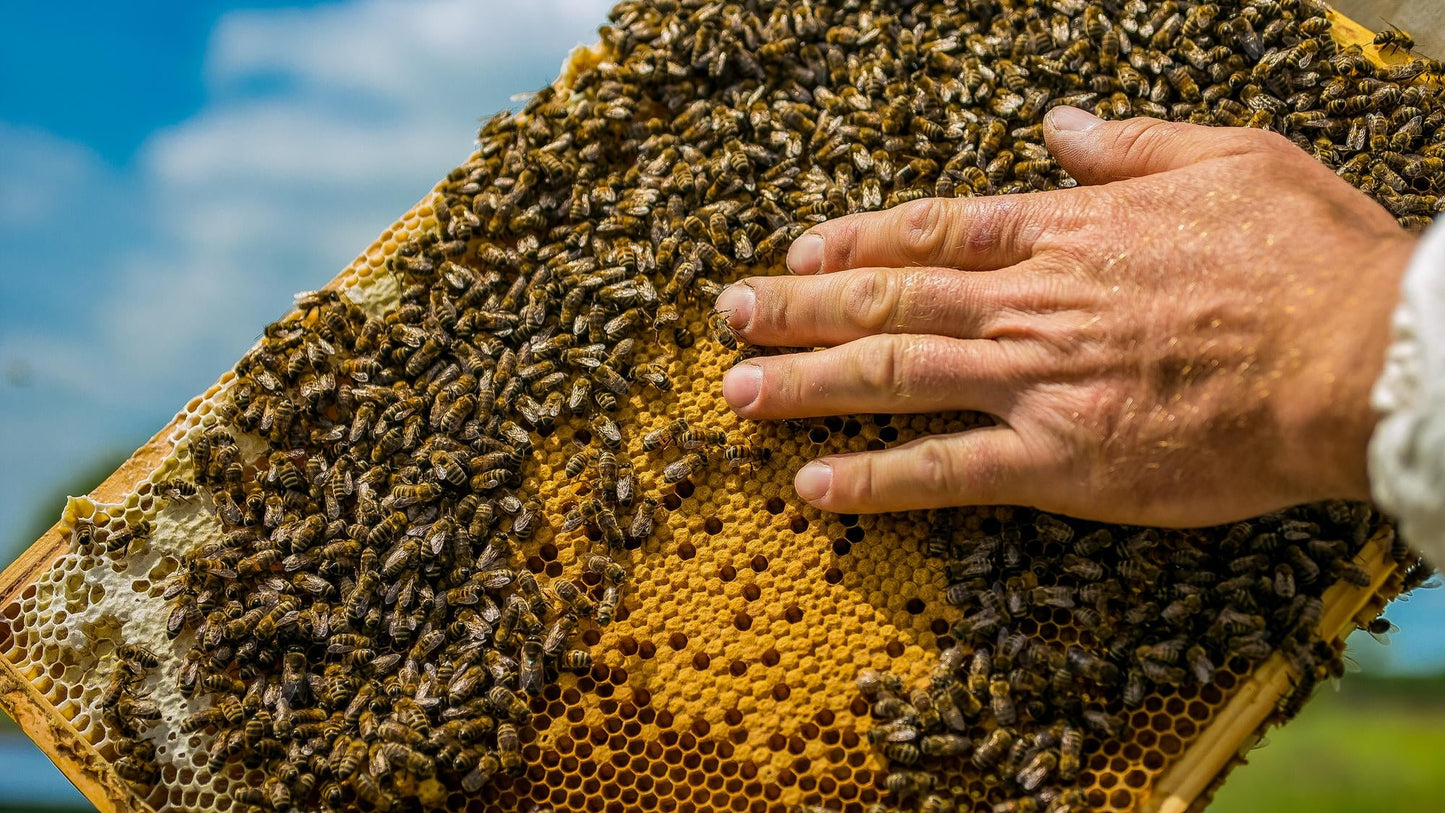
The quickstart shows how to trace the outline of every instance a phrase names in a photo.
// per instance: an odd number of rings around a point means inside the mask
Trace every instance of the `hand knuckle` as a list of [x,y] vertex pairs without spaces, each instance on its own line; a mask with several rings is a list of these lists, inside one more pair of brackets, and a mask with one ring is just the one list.
[[952,466],[952,459],[942,443],[935,440],[921,445],[916,450],[914,464],[917,482],[945,494],[953,493],[952,486],[956,484]]
[[914,388],[911,380],[912,352],[906,342],[890,336],[878,341],[868,342],[863,350],[858,354],[859,376],[865,385],[875,390],[887,393],[889,397],[896,399],[909,398]]
[[867,271],[853,274],[841,282],[839,295],[842,316],[846,323],[870,333],[885,330],[894,314],[897,300],[896,288],[888,276],[875,271]]
[[898,237],[902,253],[911,260],[922,262],[936,255],[943,246],[949,229],[945,201],[937,198],[926,198],[904,204],[900,209],[901,229]]

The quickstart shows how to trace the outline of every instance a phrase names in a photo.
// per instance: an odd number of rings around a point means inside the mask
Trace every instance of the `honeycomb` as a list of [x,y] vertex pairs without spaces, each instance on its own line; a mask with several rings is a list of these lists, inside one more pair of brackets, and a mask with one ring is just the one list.
[[[1010,780],[961,758],[930,764],[934,793],[901,793],[888,778],[911,774],[870,743],[877,694],[857,684],[865,669],[888,673],[907,691],[933,682],[942,652],[961,644],[960,619],[938,551],[939,524],[948,524],[946,547],[968,546],[1015,530],[1028,562],[1056,565],[1067,549],[1030,529],[1050,527],[1030,510],[1006,508],[877,516],[825,515],[795,500],[790,477],[803,460],[825,453],[879,449],[978,420],[968,416],[852,416],[789,424],[740,423],[722,404],[718,382],[737,356],[713,328],[706,289],[684,304],[677,331],[639,330],[633,355],[660,364],[672,384],[664,391],[632,385],[609,416],[625,432],[619,456],[632,461],[640,492],[660,502],[653,533],[629,541],[627,587],[611,624],[581,624],[573,643],[590,654],[591,667],[577,674],[562,670],[529,699],[530,721],[519,730],[521,770],[464,793],[454,782],[396,772],[392,793],[408,806],[457,810],[786,810],[800,806],[845,811],[913,805],[1021,811],[1043,807],[1011,790]],[[212,493],[178,494],[174,484],[204,481],[193,453],[205,433],[228,427],[250,469],[263,469],[269,441],[237,424],[238,376],[234,371],[196,400],[95,495],[70,500],[57,527],[7,573],[2,635],[5,705],[104,809],[225,810],[258,806],[250,792],[266,784],[269,766],[233,759],[214,765],[212,732],[184,730],[186,720],[213,707],[205,693],[179,693],[194,631],[171,638],[168,587],[226,532]],[[1053,797],[1049,809],[1182,809],[1204,798],[1262,726],[1297,711],[1317,677],[1279,654],[1224,659],[1200,685],[1158,686],[1126,708],[1110,697],[1085,697],[1121,719],[1123,728],[1084,736],[1074,797]],[[570,416],[532,432],[534,446],[514,492],[539,502],[543,521],[519,548],[517,565],[550,583],[566,578],[596,595],[600,579],[582,566],[598,528],[565,529],[566,520],[593,491],[565,471],[575,454],[596,447],[596,424]],[[1318,584],[1322,608],[1311,640],[1329,676],[1341,634],[1370,620],[1423,572],[1372,517],[1349,542],[1350,584],[1342,563]],[[446,200],[465,171],[446,180],[329,286],[367,318],[397,312],[407,276],[396,264],[417,243],[447,227]],[[681,477],[668,476],[689,454],[678,444],[648,452],[643,440],[681,417],[696,429],[721,432],[736,446],[769,452],[734,465],[715,459]],[[561,98],[607,68],[618,51],[650,38],[635,6],[623,5],[599,47],[576,51],[552,95]],[[121,701],[148,708],[137,736],[123,737],[104,719],[126,644],[156,655]],[[1061,606],[1021,612],[1014,627],[1041,650],[1089,642],[1076,614]],[[702,25],[741,13],[733,5],[656,3]],[[755,263],[703,274],[714,285],[748,273],[779,272],[776,244]],[[1222,544],[1228,530],[1159,533],[1164,548]],[[550,114],[540,99],[517,119],[519,128]],[[977,749],[997,725],[981,721],[967,728]],[[798,36],[845,37],[847,32],[814,30],[795,20]],[[95,542],[136,536],[118,556]],[[391,806],[344,794],[344,805]],[[912,194],[902,190],[870,205],[895,204]],[[1049,8],[1077,14],[1084,5],[1060,2]],[[154,757],[138,759],[134,742],[146,743]],[[305,305],[288,320],[307,325]],[[1058,574],[1039,572],[1040,587]],[[1079,538],[1098,527],[1080,523]]]

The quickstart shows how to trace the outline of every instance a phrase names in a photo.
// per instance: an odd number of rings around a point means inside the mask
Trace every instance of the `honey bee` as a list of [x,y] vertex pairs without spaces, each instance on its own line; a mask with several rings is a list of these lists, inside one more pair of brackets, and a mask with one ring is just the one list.
[[727,439],[726,434],[718,430],[687,429],[677,436],[676,441],[681,448],[689,450],[695,450],[707,445],[716,446],[726,445]]
[[159,657],[151,650],[141,645],[130,643],[126,643],[118,647],[116,651],[117,657],[124,663],[129,665],[128,670],[133,674],[143,674],[144,670],[156,667],[159,663]]
[[377,758],[387,766],[400,767],[419,777],[425,777],[433,775],[436,767],[433,759],[406,744],[398,742],[384,742],[377,745],[375,753]]
[[675,442],[676,438],[689,430],[685,419],[679,418],[664,426],[644,434],[642,441],[642,446],[645,451],[651,452],[663,449]]
[[701,452],[694,452],[669,465],[663,471],[663,481],[668,484],[675,484],[687,479],[707,466],[708,458],[706,454]]
[[1373,39],[1373,44],[1380,48],[1382,52],[1388,49],[1407,52],[1413,50],[1415,46],[1413,38],[1406,31],[1392,25],[1389,30],[1377,32]]
[[408,521],[406,514],[400,511],[394,511],[381,522],[368,531],[366,537],[367,546],[374,549],[387,546],[406,528]]
[[611,623],[621,599],[621,587],[617,584],[609,584],[604,587],[602,595],[598,603],[595,615],[595,620],[599,626],[606,626]]
[[973,752],[972,759],[974,766],[982,770],[990,769],[1000,761],[1009,748],[1013,745],[1014,737],[1007,728],[995,728]]
[[923,737],[920,741],[919,746],[923,754],[932,757],[954,757],[967,755],[972,748],[972,744],[970,740],[960,734],[936,734]]
[[892,793],[902,798],[907,798],[923,794],[932,790],[938,780],[934,774],[922,771],[895,771],[889,773],[884,782],[885,787]]
[[155,721],[160,719],[161,713],[160,707],[153,701],[147,699],[135,698],[123,694],[116,702],[114,709],[117,714],[124,719],[133,720]]
[[1016,780],[1020,787],[1027,792],[1031,793],[1038,789],[1058,768],[1059,758],[1057,754],[1051,751],[1040,751],[1017,773]]
[[123,780],[133,784],[147,787],[155,784],[160,778],[160,770],[154,763],[135,756],[127,755],[118,758],[111,763],[112,767]]
[[154,530],[154,524],[148,520],[142,520],[135,523],[126,525],[119,530],[111,533],[105,539],[106,551],[112,554],[118,554],[127,551],[133,543],[147,539]]
[[567,611],[585,617],[590,617],[595,612],[596,606],[573,582],[564,578],[559,578],[552,581],[551,586],[553,592],[559,601],[566,607]]
[[737,351],[739,344],[738,335],[730,325],[728,313],[715,312],[710,318],[710,327],[712,338],[728,351]]
[[915,765],[921,758],[921,751],[917,745],[906,742],[889,742],[884,744],[883,751],[885,757],[891,761],[904,765]]
[[496,735],[497,747],[497,756],[501,770],[508,775],[517,776],[522,770],[522,764],[520,750],[520,741],[514,725],[508,722],[498,724]]
[[155,484],[155,491],[165,500],[185,502],[198,493],[194,483],[179,479],[169,479]]
[[[673,387],[673,382],[667,372],[667,368],[661,364],[650,363],[639,365],[632,370],[634,379],[654,388],[660,392],[670,392]],[[660,318],[653,323],[660,326],[676,320]]]
[[558,668],[563,671],[571,672],[577,674],[583,674],[591,670],[593,660],[591,654],[585,650],[575,649],[564,652],[558,659]]
[[122,698],[130,689],[136,679],[134,675],[128,671],[117,668],[110,680],[102,690],[96,701],[97,707],[104,711],[114,710]]
[[995,678],[988,683],[992,709],[995,718],[1001,726],[1011,726],[1017,721],[1016,707],[1012,697],[1012,688],[1007,680],[1000,678]]

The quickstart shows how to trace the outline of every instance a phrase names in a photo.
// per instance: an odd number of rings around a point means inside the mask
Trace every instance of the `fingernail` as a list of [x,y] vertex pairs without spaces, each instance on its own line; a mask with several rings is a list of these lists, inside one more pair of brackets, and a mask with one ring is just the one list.
[[814,274],[820,272],[823,255],[823,239],[821,235],[809,233],[801,236],[792,243],[789,249],[786,261],[789,270],[796,274],[805,275]]
[[1101,123],[1102,119],[1080,108],[1069,106],[1060,106],[1052,109],[1048,115],[1049,122],[1055,130],[1067,132],[1084,132]]
[[795,489],[797,493],[803,500],[811,502],[821,498],[826,495],[831,486],[833,471],[831,465],[821,461],[812,461],[799,470],[795,478]]
[[754,289],[746,283],[736,283],[724,289],[717,299],[715,305],[717,311],[726,314],[729,326],[736,330],[746,329],[753,316],[756,295]]
[[754,402],[759,395],[764,371],[756,364],[744,363],[734,367],[725,374],[722,387],[725,400],[734,408],[744,407]]

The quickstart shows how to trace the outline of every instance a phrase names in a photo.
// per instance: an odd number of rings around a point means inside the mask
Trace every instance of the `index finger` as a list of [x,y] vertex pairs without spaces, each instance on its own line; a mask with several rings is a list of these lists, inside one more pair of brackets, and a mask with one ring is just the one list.
[[865,267],[937,266],[969,270],[996,270],[1028,260],[1049,234],[1071,229],[1079,221],[1077,190],[1058,190],[1038,193],[965,198],[928,198],[912,201],[884,211],[853,214],[819,224],[797,238],[788,251],[787,264],[792,273],[808,275]]

